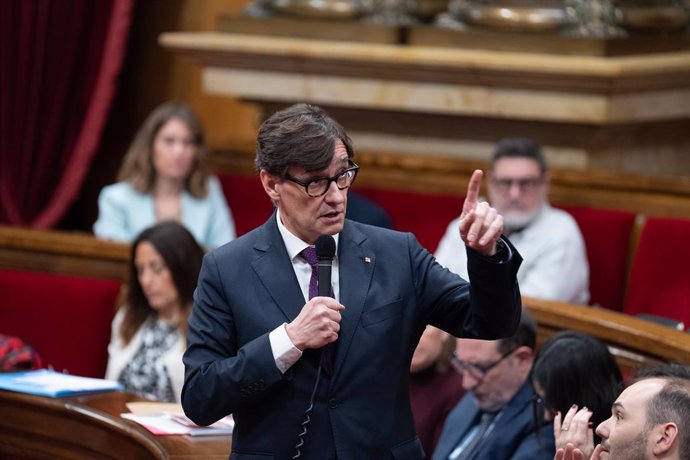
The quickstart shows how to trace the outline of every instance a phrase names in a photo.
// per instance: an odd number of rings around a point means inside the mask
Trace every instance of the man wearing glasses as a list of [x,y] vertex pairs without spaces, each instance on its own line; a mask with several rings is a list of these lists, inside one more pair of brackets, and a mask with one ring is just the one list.
[[529,380],[529,375],[533,364],[536,335],[536,325],[527,311],[523,311],[518,330],[512,337],[493,341],[466,339],[458,339],[455,357],[451,362],[457,371],[462,374],[465,395],[447,417],[442,433],[433,456],[433,460],[551,460],[555,453],[553,430],[547,425],[536,427],[533,404],[537,399]]
[[[235,420],[231,459],[386,459],[421,460],[425,455],[415,431],[409,396],[409,371],[412,354],[427,323],[459,336],[492,339],[513,335],[520,318],[520,295],[515,275],[522,258],[501,236],[502,220],[493,208],[477,201],[482,174],[478,169],[470,181],[462,222],[458,227],[468,249],[471,284],[440,266],[412,235],[354,222],[345,218],[348,191],[358,172],[351,141],[341,126],[317,107],[299,103],[272,115],[259,127],[256,162],[263,188],[277,209],[265,224],[205,256],[189,321],[188,348],[184,357],[186,376],[181,400],[188,417],[204,426],[232,413]],[[334,236],[331,283],[317,285],[315,247],[325,234]]]
[[[504,217],[504,233],[520,252],[525,260],[517,274],[522,294],[533,297],[579,304],[587,304],[589,297],[589,269],[583,237],[575,220],[565,211],[551,207],[548,202],[549,176],[545,160],[539,147],[530,140],[523,138],[507,138],[498,142],[493,155],[487,186],[489,203]],[[466,255],[457,231],[458,219],[451,222],[435,254],[438,262],[463,277],[467,276]]]

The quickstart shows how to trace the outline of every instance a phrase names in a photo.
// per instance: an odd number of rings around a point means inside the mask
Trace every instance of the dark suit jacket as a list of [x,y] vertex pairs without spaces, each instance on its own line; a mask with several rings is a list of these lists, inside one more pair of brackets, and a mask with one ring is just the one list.
[[[520,295],[515,276],[521,259],[515,250],[512,259],[500,264],[472,252],[469,262],[473,287],[439,265],[412,235],[374,227],[346,220],[338,245],[340,300],[344,307],[332,377],[322,375],[303,448],[303,458],[326,459],[336,454],[341,459],[421,459],[423,453],[415,432],[410,406],[408,381],[411,356],[427,322],[459,336],[493,338],[512,335],[520,319]],[[292,458],[317,375],[315,352],[310,350],[283,375],[277,368],[270,347],[268,332],[297,317],[305,302],[275,220],[275,213],[264,225],[205,256],[189,322],[188,347],[184,357],[186,372],[182,401],[186,414],[197,423],[206,425],[232,412],[236,420],[231,458],[241,459]]]
[[[500,417],[495,420],[495,425],[485,440],[481,443],[473,460],[552,460],[555,454],[555,443],[552,429],[549,424],[540,427],[538,437],[534,429],[533,404],[534,392],[530,383],[526,382],[517,393],[502,410]],[[478,418],[480,410],[473,395],[469,391],[463,397],[458,404],[448,416],[442,434],[432,458],[434,460],[446,460],[448,456],[465,436]]]

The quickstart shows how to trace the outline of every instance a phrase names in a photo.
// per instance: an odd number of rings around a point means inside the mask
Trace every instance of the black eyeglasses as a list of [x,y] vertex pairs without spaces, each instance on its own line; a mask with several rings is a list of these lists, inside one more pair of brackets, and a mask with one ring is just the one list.
[[474,378],[479,381],[483,380],[488,372],[499,364],[514,352],[518,348],[514,348],[503,354],[498,360],[497,360],[489,364],[467,363],[460,360],[454,351],[450,358],[451,364],[458,373],[462,374],[466,371]]
[[359,166],[350,160],[350,162],[353,166],[345,170],[340,173],[330,177],[323,177],[305,181],[296,178],[286,173],[285,178],[288,180],[304,187],[307,194],[311,197],[319,197],[325,194],[328,190],[332,182],[335,182],[339,190],[343,190],[351,186],[355,179],[359,170]]
[[543,175],[538,177],[533,177],[521,179],[500,178],[494,177],[490,181],[498,191],[502,193],[507,193],[515,184],[521,192],[531,192],[538,188],[544,181]]

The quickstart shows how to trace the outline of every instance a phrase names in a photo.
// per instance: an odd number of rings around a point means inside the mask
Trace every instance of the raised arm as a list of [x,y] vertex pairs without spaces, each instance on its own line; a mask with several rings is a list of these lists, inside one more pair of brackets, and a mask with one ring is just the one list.
[[461,214],[459,228],[461,238],[467,246],[484,255],[491,256],[496,253],[496,244],[503,230],[503,217],[492,207],[486,202],[480,202],[478,200],[483,174],[482,170],[475,170],[470,179],[468,186],[468,190]]

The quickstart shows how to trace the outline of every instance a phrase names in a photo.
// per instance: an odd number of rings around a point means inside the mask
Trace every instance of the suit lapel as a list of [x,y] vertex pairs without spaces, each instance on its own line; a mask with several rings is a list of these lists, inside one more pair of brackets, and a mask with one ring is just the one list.
[[275,212],[272,217],[261,227],[261,232],[257,239],[254,247],[255,257],[251,264],[253,269],[268,292],[285,317],[288,322],[292,321],[299,313],[304,305],[305,301],[286,249],[277,227]]
[[366,243],[367,237],[355,226],[351,222],[346,220],[345,226],[340,234],[338,249],[340,302],[347,308],[342,312],[341,327],[338,342],[334,372],[334,380],[336,380],[346,356],[351,346],[365,304],[376,262],[376,256],[373,250]]
[[[519,433],[517,428],[525,423],[520,419],[525,416],[526,406],[532,404],[533,391],[529,382],[525,382],[516,394],[502,409],[499,416],[495,421],[496,424],[492,433],[504,433],[504,436],[517,436]],[[477,458],[490,457],[506,455],[505,448],[496,443],[484,442],[479,446]]]
[[516,394],[505,406],[502,410],[502,413],[500,421],[501,424],[505,424],[509,426],[513,424],[514,420],[522,416],[525,412],[527,406],[532,404],[533,396],[533,391],[529,382],[525,382]]
[[[374,251],[366,245],[366,236],[347,220],[339,239],[338,252],[340,279],[340,301],[346,308],[342,315],[341,326],[337,349],[333,380],[336,379],[350,347],[362,313],[376,263]],[[254,246],[255,256],[251,264],[258,277],[289,323],[299,314],[305,302],[286,249],[277,227],[275,214],[264,224]]]
[[467,393],[461,401],[461,405],[455,412],[456,416],[452,419],[447,420],[446,424],[451,428],[455,436],[451,438],[449,443],[445,445],[440,458],[446,459],[450,454],[460,443],[467,435],[469,430],[477,420],[479,416],[479,408],[474,398],[471,393]]

